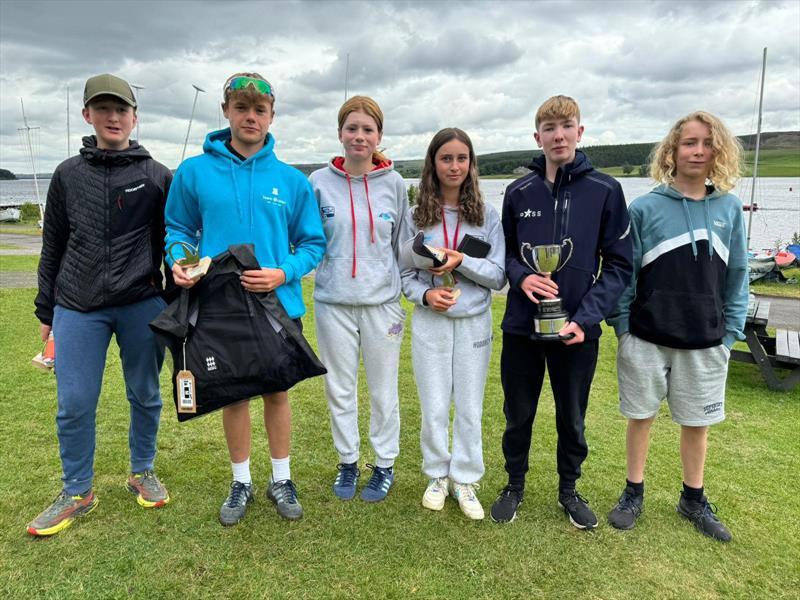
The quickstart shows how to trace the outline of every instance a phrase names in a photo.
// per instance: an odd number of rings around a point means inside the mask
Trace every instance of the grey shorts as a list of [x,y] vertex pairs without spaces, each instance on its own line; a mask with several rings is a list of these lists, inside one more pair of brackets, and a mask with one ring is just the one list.
[[619,338],[617,361],[620,407],[622,414],[631,419],[645,419],[654,417],[657,413],[662,399],[667,399],[673,421],[681,425],[692,426],[708,426],[724,420],[725,389],[730,351],[724,344],[704,349],[675,349],[657,345],[626,333]]

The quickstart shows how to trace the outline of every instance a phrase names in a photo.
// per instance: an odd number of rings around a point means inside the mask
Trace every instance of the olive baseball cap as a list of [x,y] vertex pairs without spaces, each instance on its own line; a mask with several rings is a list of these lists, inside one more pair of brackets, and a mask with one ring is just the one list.
[[108,95],[116,97],[135,108],[137,107],[135,97],[128,83],[122,79],[110,74],[102,74],[89,78],[86,82],[84,90],[83,101],[85,106],[95,98],[102,95]]

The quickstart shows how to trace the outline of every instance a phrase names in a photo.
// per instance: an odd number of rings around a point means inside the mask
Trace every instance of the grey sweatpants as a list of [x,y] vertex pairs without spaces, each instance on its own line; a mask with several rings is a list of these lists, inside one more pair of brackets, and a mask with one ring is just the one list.
[[405,319],[405,313],[398,302],[372,306],[363,305],[359,306],[329,304],[317,301],[315,305],[315,322],[320,357],[328,371],[325,377],[325,391],[331,417],[331,428],[335,448],[342,463],[351,463],[359,461],[359,443],[357,383],[360,353],[363,361],[370,397],[370,441],[376,457],[375,464],[379,467],[392,467],[399,452],[399,410],[398,377],[399,358]]
[[[448,476],[457,483],[476,483],[484,473],[481,424],[485,382],[492,348],[492,319],[490,310],[472,317],[451,318],[426,308],[416,306],[412,319],[412,359],[421,406],[422,420],[420,437],[424,473],[431,478]],[[451,399],[455,407],[452,438],[452,453],[448,451],[449,418]]]

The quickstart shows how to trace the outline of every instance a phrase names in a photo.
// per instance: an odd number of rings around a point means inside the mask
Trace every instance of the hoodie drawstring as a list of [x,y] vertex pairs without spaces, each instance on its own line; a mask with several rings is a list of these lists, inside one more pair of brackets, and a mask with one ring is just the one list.
[[[353,251],[351,277],[355,279],[357,271],[357,256],[356,251],[357,235],[356,233],[357,225],[352,187],[352,182],[349,173],[345,172],[346,179],[348,183],[349,194],[350,198],[351,217],[352,225]],[[368,190],[367,176],[365,173],[364,181],[370,224],[370,233],[371,243],[375,244],[374,233],[374,224]]]
[[238,185],[235,172],[234,167],[233,159],[231,158],[229,162],[231,177],[233,181],[235,196],[236,194],[237,212],[238,216],[240,223],[242,219],[242,211],[241,202],[240,198]]
[[691,243],[693,256],[696,262],[698,254],[696,242],[694,234],[694,230],[686,199],[684,196],[682,199],[682,204],[686,221],[688,227]]
[[253,197],[253,187],[255,176],[256,159],[254,157],[251,163],[251,174],[249,195],[250,215],[250,231],[252,232],[253,228],[254,216],[254,205],[255,201]]
[[709,261],[713,260],[713,235],[711,225],[710,208],[708,199],[707,195],[704,200],[706,227],[708,239],[708,247]]

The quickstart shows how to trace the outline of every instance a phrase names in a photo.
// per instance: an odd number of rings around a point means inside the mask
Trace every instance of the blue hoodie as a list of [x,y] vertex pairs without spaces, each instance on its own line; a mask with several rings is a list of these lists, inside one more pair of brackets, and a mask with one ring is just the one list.
[[[305,313],[300,282],[302,276],[314,269],[325,253],[326,243],[314,194],[306,177],[298,170],[278,160],[273,151],[275,141],[272,134],[268,135],[265,146],[255,155],[241,160],[229,151],[225,144],[232,137],[229,128],[209,133],[203,145],[204,154],[185,160],[178,168],[168,196],[165,213],[166,229],[166,246],[179,241],[195,245],[199,243],[200,255],[212,257],[226,250],[231,244],[254,243],[257,260],[262,267],[282,269],[286,276],[286,282],[276,289],[276,294],[290,317],[296,319]],[[180,257],[180,251],[174,251],[175,256]],[[168,256],[170,267],[174,261]]]
[[669,185],[661,185],[630,203],[634,264],[634,276],[630,285],[620,298],[616,310],[608,319],[618,336],[628,331],[637,337],[667,347],[685,349],[706,348],[724,343],[729,349],[736,339],[742,340],[748,301],[746,237],[741,202],[735,195],[710,190],[701,201],[689,199]]

